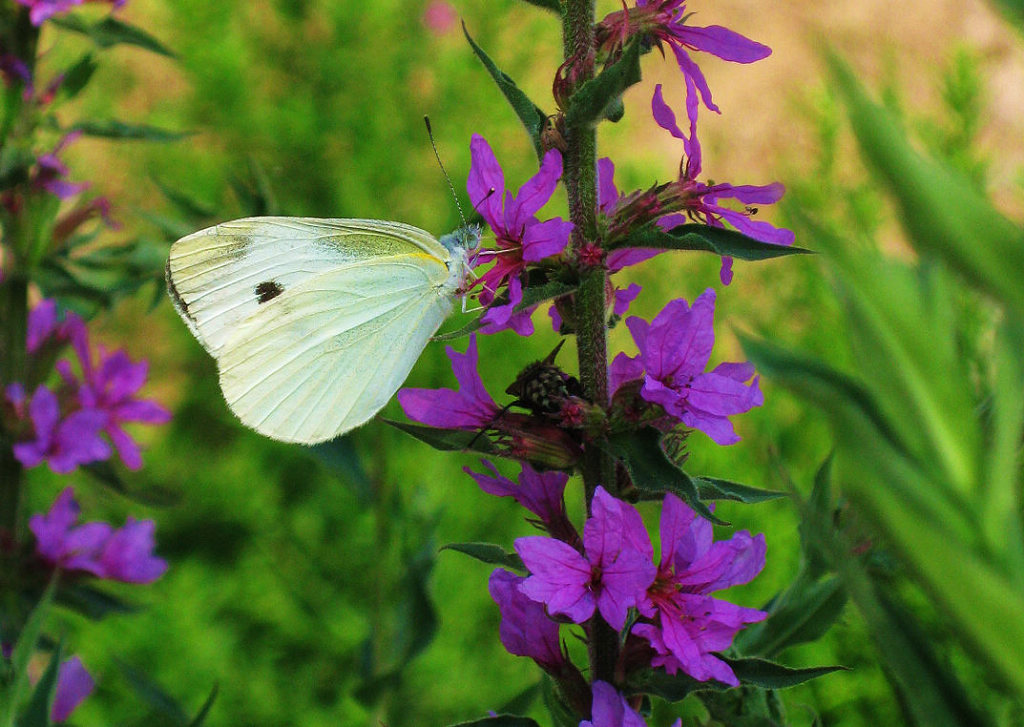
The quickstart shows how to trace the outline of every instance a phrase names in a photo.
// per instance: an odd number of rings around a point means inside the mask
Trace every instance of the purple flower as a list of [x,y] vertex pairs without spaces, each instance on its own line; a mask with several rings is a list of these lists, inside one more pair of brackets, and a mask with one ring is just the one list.
[[681,670],[699,681],[715,680],[738,687],[739,682],[729,665],[712,654],[729,648],[736,633],[746,625],[766,619],[768,613],[755,609],[741,607],[709,596],[713,592],[750,581],[763,569],[765,562],[765,541],[763,535],[752,537],[748,531],[737,532],[730,540],[714,542],[711,523],[700,517],[675,495],[667,494],[664,499],[660,527],[662,555],[656,579],[648,591],[649,600],[640,605],[641,613],[650,621],[634,625],[632,633],[647,639],[657,654],[651,664],[664,667],[671,675]]
[[501,497],[512,497],[522,506],[538,517],[544,528],[555,537],[574,542],[578,539],[578,535],[568,519],[563,496],[568,477],[565,473],[556,471],[538,472],[526,462],[522,464],[518,483],[502,476],[490,461],[482,459],[482,463],[492,474],[477,473],[464,466],[464,471],[471,476],[486,493]]
[[32,24],[38,26],[51,17],[67,12],[73,8],[86,2],[111,2],[114,8],[121,7],[128,0],[16,0],[20,4],[30,8],[30,20]]
[[[53,472],[66,475],[81,465],[104,460],[110,456],[110,448],[100,435],[107,417],[102,412],[88,409],[74,411],[62,419],[57,395],[41,384],[34,393],[28,407],[28,413],[33,425],[35,439],[18,442],[13,447],[14,457],[27,469],[46,461]],[[24,395],[19,385],[10,385],[7,390],[7,396],[17,408]]]
[[[591,720],[581,721],[579,727],[646,727],[644,720],[629,704],[627,700],[611,684],[597,679],[592,686],[592,698]],[[682,720],[678,720],[672,727],[680,727]]]
[[686,81],[688,101],[696,109],[697,95],[709,110],[721,112],[715,104],[703,73],[690,56],[689,51],[703,51],[727,61],[746,64],[758,61],[770,55],[771,49],[724,27],[716,26],[698,27],[685,24],[692,14],[687,12],[686,0],[636,0],[636,7],[609,14],[597,27],[597,41],[599,50],[609,61],[617,58],[628,41],[638,33],[660,48],[663,42],[669,46]]
[[514,655],[530,657],[546,670],[558,670],[565,662],[559,638],[559,625],[548,616],[543,605],[530,599],[519,590],[525,579],[506,570],[497,569],[490,576],[488,587],[491,596],[498,605],[501,613],[500,638],[507,651]]
[[724,363],[705,373],[714,343],[713,322],[715,291],[708,289],[694,301],[692,308],[684,299],[671,300],[650,324],[637,317],[628,318],[626,323],[640,352],[637,357],[617,356],[610,367],[610,379],[617,387],[625,382],[639,378],[639,372],[644,372],[640,394],[644,400],[661,406],[666,413],[691,428],[699,429],[722,446],[740,441],[728,417],[761,405],[763,398],[753,366],[748,363]]
[[95,687],[95,682],[86,670],[78,656],[74,656],[60,664],[50,716],[51,721],[56,722],[66,721],[81,702],[91,694]]
[[68,168],[57,156],[65,147],[82,135],[77,131],[66,134],[52,151],[37,158],[37,169],[32,184],[38,189],[42,189],[54,195],[60,199],[67,199],[79,193],[88,187],[88,183],[72,183],[65,179],[69,172]]
[[56,337],[59,342],[68,340],[86,325],[81,318],[71,312],[66,313],[63,321],[59,320],[57,305],[54,299],[42,299],[29,313],[27,323],[27,332],[26,347],[29,354],[35,354],[52,337]]
[[[690,118],[690,135],[685,135],[677,125],[674,112],[663,100],[662,87],[658,83],[652,101],[652,111],[658,124],[684,143],[685,164],[681,166],[679,179],[665,190],[665,196],[675,199],[675,209],[680,203],[684,212],[663,216],[656,222],[662,229],[669,230],[690,220],[716,227],[725,227],[724,220],[748,237],[767,243],[788,246],[794,242],[794,232],[784,228],[777,228],[765,221],[755,221],[749,218],[755,210],[751,205],[771,204],[781,199],[786,188],[780,183],[758,186],[754,185],[708,184],[698,181],[702,165],[702,152],[696,133],[695,111]],[[728,285],[732,278],[731,258],[724,256],[721,277],[723,284]],[[718,204],[720,199],[733,199],[746,206],[745,211],[740,212]]]
[[[614,164],[608,157],[598,159],[597,166],[598,188],[598,211],[614,224],[616,213],[635,197],[625,197],[620,194],[614,182]],[[613,273],[632,265],[651,259],[664,251],[659,249],[639,248],[623,248],[618,250],[612,250],[607,254],[606,265],[609,271]],[[618,236],[615,230],[609,230],[608,238],[614,238]],[[623,227],[630,227],[627,220]]]
[[543,159],[538,173],[524,184],[514,196],[506,187],[503,172],[486,140],[475,133],[471,142],[471,167],[467,182],[467,190],[473,207],[480,212],[496,236],[496,250],[480,252],[477,264],[495,262],[474,284],[482,287],[480,302],[485,305],[492,303],[501,284],[509,283],[509,303],[484,315],[483,322],[489,325],[482,329],[486,334],[511,327],[522,335],[532,332],[532,324],[523,323],[523,312],[515,319],[511,310],[522,301],[522,282],[519,278],[527,265],[561,253],[566,245],[574,224],[558,217],[541,222],[535,215],[548,202],[562,175],[562,155],[555,149],[549,150]]
[[103,522],[89,522],[75,526],[81,510],[74,499],[73,489],[68,487],[57,498],[48,513],[32,515],[28,526],[37,539],[37,551],[44,560],[64,570],[89,572],[96,577],[128,583],[150,583],[158,579],[167,569],[167,562],[153,555],[155,526],[153,521],[137,521],[129,517],[123,527],[116,530]]
[[521,586],[522,592],[533,600],[544,603],[551,613],[564,615],[577,624],[587,621],[597,609],[605,621],[615,629],[621,629],[626,622],[628,610],[641,602],[656,573],[650,541],[638,512],[631,506],[611,496],[599,486],[592,501],[592,515],[585,523],[582,554],[565,542],[541,536],[520,537],[515,543],[516,550],[531,574]]
[[133,422],[162,425],[171,419],[170,412],[153,400],[135,398],[137,393],[145,383],[149,364],[145,361],[132,363],[126,352],[120,350],[108,355],[101,347],[97,347],[99,366],[94,366],[87,328],[83,325],[71,328],[71,341],[82,371],[81,382],[76,378],[68,361],[58,361],[57,368],[63,379],[76,393],[78,402],[85,411],[91,410],[101,413],[104,417],[102,428],[112,441],[121,459],[130,470],[142,467],[141,453],[138,446],[122,427],[122,423]]
[[445,348],[460,389],[430,389],[408,388],[399,391],[397,397],[406,415],[411,419],[435,427],[474,430],[488,427],[497,418],[501,410],[487,392],[477,370],[479,359],[475,334],[471,335],[466,354],[459,353],[449,346]]

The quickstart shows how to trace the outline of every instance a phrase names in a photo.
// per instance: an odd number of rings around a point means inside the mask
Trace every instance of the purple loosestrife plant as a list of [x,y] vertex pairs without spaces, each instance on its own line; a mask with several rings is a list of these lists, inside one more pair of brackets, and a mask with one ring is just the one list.
[[[139,447],[126,430],[127,423],[161,424],[171,416],[161,405],[138,396],[148,374],[147,362],[133,362],[124,351],[109,352],[91,343],[86,323],[147,282],[162,280],[162,264],[145,263],[158,244],[140,238],[111,242],[102,239],[105,225],[114,227],[109,200],[85,193],[100,181],[85,181],[64,159],[64,149],[83,136],[166,137],[165,131],[122,121],[107,128],[93,120],[64,117],[82,105],[64,103],[87,89],[98,52],[113,44],[169,54],[156,39],[122,19],[77,17],[76,7],[90,2],[118,9],[126,0],[19,0],[7,3],[0,18],[0,75],[6,90],[0,116],[0,144],[5,168],[0,180],[0,495],[0,644],[5,662],[0,669],[0,723],[43,726],[47,715],[39,709],[52,694],[51,722],[64,722],[95,685],[77,656],[59,665],[52,658],[45,677],[30,688],[27,658],[60,640],[37,629],[49,608],[81,612],[93,620],[113,610],[132,611],[131,605],[106,590],[105,581],[150,584],[168,570],[167,562],[155,556],[154,521],[128,517],[119,529],[102,522],[78,522],[80,511],[70,487],[65,487],[48,512],[28,516],[24,493],[46,486],[47,474],[25,471],[46,464],[53,473],[73,476],[76,487],[102,485],[118,492],[145,491],[141,482],[127,482],[143,464]],[[96,45],[75,66],[51,68],[64,55],[49,52],[68,31]],[[107,462],[116,451],[126,468]],[[73,350],[75,363],[60,357]],[[74,640],[74,630],[62,639]]]
[[[407,416],[420,425],[402,427],[434,445],[520,461],[519,479],[507,478],[489,458],[483,472],[464,469],[486,493],[517,499],[543,534],[517,538],[512,554],[497,546],[459,548],[501,568],[492,573],[489,589],[501,612],[500,639],[510,653],[531,658],[556,682],[562,724],[573,720],[582,727],[639,727],[649,694],[672,699],[693,693],[718,720],[741,715],[736,702],[716,697],[724,687],[765,688],[746,676],[763,667],[778,677],[786,668],[767,661],[748,664],[735,639],[745,626],[764,620],[768,612],[725,601],[716,592],[752,580],[765,566],[765,540],[743,531],[714,543],[711,521],[720,522],[708,499],[758,500],[755,488],[683,472],[693,429],[709,435],[695,446],[731,445],[740,441],[732,419],[764,403],[758,375],[748,363],[721,363],[709,369],[714,342],[715,290],[668,302],[650,322],[635,316],[624,320],[639,353],[618,353],[609,367],[607,328],[617,325],[641,290],[637,284],[608,278],[661,253],[683,250],[713,252],[723,259],[722,283],[730,281],[732,259],[759,260],[794,253],[792,232],[752,218],[754,206],[778,202],[784,187],[702,183],[703,159],[696,128],[699,105],[718,111],[706,80],[690,53],[705,52],[731,62],[749,63],[768,57],[772,50],[722,26],[695,26],[684,0],[642,0],[595,22],[593,0],[533,3],[563,13],[564,59],[551,84],[556,113],[549,116],[527,97],[472,39],[473,48],[522,120],[534,144],[539,171],[515,195],[506,189],[504,173],[482,135],[472,135],[468,198],[494,233],[495,245],[478,256],[478,298],[487,310],[469,329],[492,333],[511,328],[522,336],[535,334],[529,316],[536,302],[551,300],[550,316],[556,333],[575,337],[578,371],[570,374],[556,361],[561,342],[547,358],[523,369],[504,390],[515,399],[503,405],[489,393],[491,375],[473,334],[465,354],[447,349],[459,389],[405,389],[397,395]],[[643,53],[668,46],[682,72],[689,129],[684,134],[657,86],[651,107],[656,122],[683,143],[678,178],[625,194],[615,186],[613,159],[598,158],[595,126],[626,113],[622,92],[640,78]],[[640,511],[632,502],[658,503],[661,509],[661,559],[658,563]],[[566,193],[570,219],[544,219],[537,214],[561,186]],[[586,518],[580,531],[570,521],[565,499],[575,491],[585,499]],[[579,666],[565,644],[570,635],[585,646],[586,666]],[[693,281],[671,281],[680,286],[707,287]],[[692,686],[715,681],[714,690]]]

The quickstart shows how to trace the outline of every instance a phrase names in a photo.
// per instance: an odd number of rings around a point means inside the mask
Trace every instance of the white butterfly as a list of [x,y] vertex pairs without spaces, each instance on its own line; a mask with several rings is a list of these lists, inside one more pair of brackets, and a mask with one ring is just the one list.
[[221,388],[229,406],[245,425],[273,439],[309,444],[328,440],[359,426],[376,414],[400,387],[432,335],[451,312],[454,299],[463,294],[469,271],[468,254],[479,244],[479,231],[468,227],[438,240],[423,230],[397,222],[372,220],[257,217],[223,223],[184,237],[172,245],[166,269],[167,288],[176,308],[196,338],[217,361]]

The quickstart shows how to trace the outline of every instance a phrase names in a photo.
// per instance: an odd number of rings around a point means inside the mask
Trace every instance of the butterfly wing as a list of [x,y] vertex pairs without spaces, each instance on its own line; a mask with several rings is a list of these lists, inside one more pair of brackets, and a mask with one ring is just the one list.
[[450,272],[443,261],[424,252],[360,260],[322,272],[272,298],[241,323],[222,347],[218,359],[221,386],[228,404],[244,424],[274,439],[310,444],[332,438],[364,423],[386,404],[405,379],[428,341],[452,309],[452,291],[444,286]]
[[449,260],[449,252],[427,232],[401,223],[374,220],[259,217],[226,222],[182,238],[171,247],[166,270],[168,289],[177,310],[198,340],[216,358],[239,326],[275,298],[314,277],[345,265],[384,256],[424,253],[444,263]]

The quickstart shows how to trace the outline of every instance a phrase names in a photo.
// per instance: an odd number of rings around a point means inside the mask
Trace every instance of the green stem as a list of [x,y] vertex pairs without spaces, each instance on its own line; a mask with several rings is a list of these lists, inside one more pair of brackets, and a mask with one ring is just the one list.
[[[28,281],[15,270],[0,286],[0,364],[0,397],[8,384],[25,380],[26,366],[27,295]],[[17,528],[22,476],[22,466],[13,456],[11,433],[0,431],[0,530],[5,529],[13,534]]]
[[[602,267],[583,271],[576,297],[576,315],[579,373],[585,396],[599,406],[608,407],[607,377],[608,373],[605,291],[607,273]],[[598,244],[596,220],[596,132],[594,127],[567,128],[564,177],[568,198],[570,218],[575,225],[572,241],[573,250],[578,251],[588,244]],[[566,0],[563,28],[564,57],[571,62],[570,76],[578,85],[594,77],[594,0]],[[591,678],[613,682],[619,648],[617,633],[596,615],[588,625]],[[614,482],[614,464],[609,455],[598,446],[591,444],[586,448],[581,466],[588,509],[597,485],[611,486]]]

